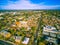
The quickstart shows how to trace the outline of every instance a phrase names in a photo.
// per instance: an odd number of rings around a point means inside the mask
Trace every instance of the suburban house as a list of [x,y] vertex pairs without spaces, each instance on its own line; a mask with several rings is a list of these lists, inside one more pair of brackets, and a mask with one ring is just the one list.
[[21,42],[24,44],[28,44],[29,40],[29,38],[25,37],[25,39]]
[[22,38],[21,36],[15,36],[15,42],[20,43]]
[[[25,31],[29,31],[31,28],[27,23],[27,21],[18,21],[20,22],[16,22],[16,26],[20,28],[24,27],[24,28],[28,29]],[[15,26],[15,25],[14,24],[14,26]]]
[[20,43],[20,42],[22,38],[21,36],[13,36],[10,38],[13,38],[16,43]]
[[24,28],[28,27],[27,22],[25,21],[18,21],[20,22],[16,22],[16,25],[21,28],[22,27],[26,27]]
[[0,19],[5,19],[2,17],[0,17]]
[[1,35],[7,38],[10,38],[11,34],[8,32],[4,30],[3,29],[0,33]]
[[0,17],[2,15],[4,15],[4,13],[0,13]]

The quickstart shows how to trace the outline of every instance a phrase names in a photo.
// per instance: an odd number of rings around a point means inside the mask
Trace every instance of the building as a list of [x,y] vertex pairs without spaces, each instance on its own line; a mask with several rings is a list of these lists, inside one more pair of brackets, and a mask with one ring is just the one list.
[[57,45],[57,39],[56,38],[48,37],[48,35],[46,39],[45,37],[45,40],[51,43],[54,43],[54,45]]
[[2,15],[4,15],[4,13],[0,13],[0,17]]
[[3,29],[0,33],[1,35],[7,38],[10,38],[11,34],[8,32],[4,30]]
[[15,36],[15,41],[16,43],[20,43],[22,38],[21,36]]
[[2,17],[0,17],[0,19],[5,19]]
[[59,38],[60,40],[60,30],[57,32],[59,32],[57,36],[57,38]]
[[60,32],[57,31],[55,27],[50,26],[46,26],[44,27],[43,28],[43,34],[46,35],[53,37],[57,37],[55,36]]
[[[28,31],[32,28],[27,24],[27,21],[18,21],[20,22],[16,22],[17,27],[22,28],[22,27],[26,28],[26,31]],[[15,25],[14,24],[14,26],[15,26]]]
[[22,37],[20,36],[12,36],[10,39],[10,41],[14,42],[18,44],[21,42]]
[[28,44],[29,40],[29,38],[25,37],[25,38],[22,43],[24,44]]
[[22,27],[28,27],[27,22],[25,21],[20,21]]
[[47,26],[43,27],[43,29],[44,31],[49,30],[56,30],[56,28],[52,26]]
[[19,27],[26,27],[24,28],[28,27],[27,22],[25,21],[19,21],[21,22],[16,22],[16,25]]
[[58,45],[58,39],[60,39],[60,31],[57,31],[55,27],[50,26],[46,26],[44,27],[43,28],[43,36],[46,41],[54,43],[56,45]]

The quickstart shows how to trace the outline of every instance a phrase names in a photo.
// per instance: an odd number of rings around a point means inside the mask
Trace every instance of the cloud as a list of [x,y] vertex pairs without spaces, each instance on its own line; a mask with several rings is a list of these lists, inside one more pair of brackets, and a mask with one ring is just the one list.
[[8,5],[6,5],[5,4],[4,9],[58,9],[56,8],[60,7],[60,5],[54,5],[50,6],[52,5],[47,6],[49,5],[44,5],[45,2],[41,2],[40,4],[33,4],[29,1],[31,0],[18,0],[20,1],[16,1],[14,4],[12,1],[9,1]]

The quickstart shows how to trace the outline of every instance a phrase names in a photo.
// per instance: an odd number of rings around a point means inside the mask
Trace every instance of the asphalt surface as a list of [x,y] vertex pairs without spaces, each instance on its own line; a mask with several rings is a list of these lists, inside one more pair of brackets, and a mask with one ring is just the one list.
[[13,45],[13,44],[6,42],[2,40],[0,40],[0,45]]
[[38,26],[36,30],[36,32],[34,36],[34,40],[32,45],[37,45],[38,43],[38,39],[37,41],[39,29],[41,28],[41,24],[42,16],[38,19]]

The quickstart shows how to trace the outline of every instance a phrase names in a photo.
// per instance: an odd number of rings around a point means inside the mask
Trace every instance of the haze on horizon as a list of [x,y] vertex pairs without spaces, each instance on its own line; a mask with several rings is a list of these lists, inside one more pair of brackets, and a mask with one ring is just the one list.
[[0,0],[0,10],[3,9],[7,9],[12,10],[10,9],[14,10],[25,9],[60,9],[60,0]]

